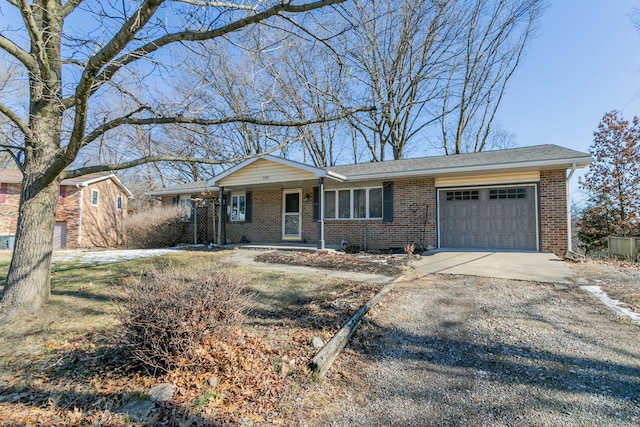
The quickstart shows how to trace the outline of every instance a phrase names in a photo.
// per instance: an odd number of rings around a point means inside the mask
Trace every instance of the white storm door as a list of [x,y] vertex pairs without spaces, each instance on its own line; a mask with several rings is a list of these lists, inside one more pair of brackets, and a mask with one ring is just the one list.
[[301,190],[283,190],[283,232],[282,236],[283,240],[300,240],[301,236]]

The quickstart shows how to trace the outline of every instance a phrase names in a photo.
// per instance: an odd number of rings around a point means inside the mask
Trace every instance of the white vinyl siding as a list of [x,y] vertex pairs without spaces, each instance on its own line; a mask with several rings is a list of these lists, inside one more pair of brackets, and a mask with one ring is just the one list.
[[315,175],[311,172],[306,171],[290,166],[277,163],[264,159],[260,159],[249,165],[222,179],[218,184],[220,186],[244,185],[270,183],[275,182],[286,182],[303,180],[308,179],[316,179]]

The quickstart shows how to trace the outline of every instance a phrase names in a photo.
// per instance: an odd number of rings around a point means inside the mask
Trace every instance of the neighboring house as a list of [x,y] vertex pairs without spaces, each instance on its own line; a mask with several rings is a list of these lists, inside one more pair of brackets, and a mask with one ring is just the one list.
[[[124,244],[124,223],[127,213],[127,200],[133,196],[115,175],[106,173],[95,173],[75,178],[63,180],[60,187],[56,212],[53,244],[55,249],[62,248],[112,247]],[[0,248],[12,248],[17,225],[22,175],[19,170],[5,169],[0,171]]]
[[[553,145],[543,145],[504,150],[319,168],[268,155],[244,161],[198,187],[210,193],[214,190],[227,208],[219,212],[217,243],[240,242],[243,237],[252,242],[318,242],[318,247],[349,245],[365,250],[400,248],[412,242],[419,248],[504,249],[543,251],[562,255],[570,246],[569,179],[576,169],[585,167],[592,161],[588,154]],[[165,204],[171,198],[189,197],[198,192],[197,188],[182,185],[178,194],[164,189]]]

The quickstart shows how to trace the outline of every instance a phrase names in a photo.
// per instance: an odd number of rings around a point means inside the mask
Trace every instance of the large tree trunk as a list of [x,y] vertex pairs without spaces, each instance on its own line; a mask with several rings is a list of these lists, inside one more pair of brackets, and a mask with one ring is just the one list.
[[0,306],[3,316],[9,317],[20,312],[33,312],[39,309],[50,297],[50,270],[52,250],[53,231],[55,224],[55,212],[59,185],[56,181],[42,188],[40,183],[26,174],[23,183],[14,250],[5,286],[4,294]]

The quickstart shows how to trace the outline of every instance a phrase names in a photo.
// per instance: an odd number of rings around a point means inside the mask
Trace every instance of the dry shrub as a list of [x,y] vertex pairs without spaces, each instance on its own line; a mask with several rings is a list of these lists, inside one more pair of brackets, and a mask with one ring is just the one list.
[[183,267],[167,266],[161,270],[157,268],[139,277],[134,277],[125,290],[125,297],[119,305],[119,318],[124,328],[124,342],[134,358],[149,372],[164,371],[180,368],[195,370],[206,369],[203,356],[212,341],[224,341],[242,322],[251,298],[244,292],[244,280],[236,275],[209,267]]
[[183,243],[186,239],[185,233],[189,223],[184,221],[184,208],[180,206],[159,206],[148,210],[139,212],[128,217],[125,225],[126,229],[127,242],[127,246],[131,248],[148,248],[171,247]]

